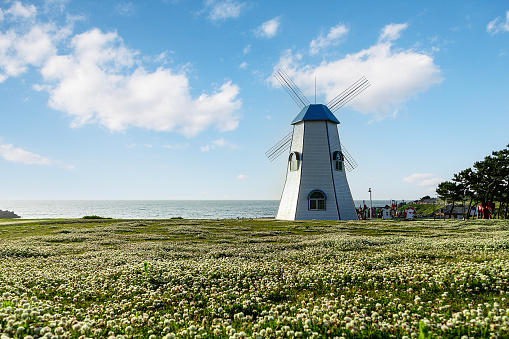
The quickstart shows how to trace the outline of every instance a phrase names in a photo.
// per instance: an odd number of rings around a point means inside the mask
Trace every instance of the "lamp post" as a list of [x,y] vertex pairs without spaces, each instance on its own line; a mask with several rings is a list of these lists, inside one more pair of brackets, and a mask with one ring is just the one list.
[[372,219],[372,196],[371,194],[372,192],[370,187],[368,191],[370,194],[370,219]]

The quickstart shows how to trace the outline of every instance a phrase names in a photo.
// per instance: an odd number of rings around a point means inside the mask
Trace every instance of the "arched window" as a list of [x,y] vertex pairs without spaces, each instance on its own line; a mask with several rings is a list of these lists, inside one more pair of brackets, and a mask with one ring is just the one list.
[[334,169],[337,171],[342,171],[343,169],[343,164],[344,158],[342,152],[338,151],[336,151],[333,153],[333,157]]
[[308,197],[309,205],[309,210],[326,210],[326,196],[324,192],[320,190],[315,190],[310,193]]
[[292,152],[290,155],[289,159],[290,163],[290,171],[296,171],[299,169],[300,161],[300,154],[297,152]]

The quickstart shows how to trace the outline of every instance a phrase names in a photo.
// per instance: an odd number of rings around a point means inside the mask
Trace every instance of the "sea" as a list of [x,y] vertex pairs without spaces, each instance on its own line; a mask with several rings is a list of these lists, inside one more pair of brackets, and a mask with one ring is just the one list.
[[[76,218],[93,215],[118,219],[167,219],[180,217],[187,219],[227,219],[250,218],[275,218],[280,201],[276,200],[0,200],[0,210],[6,210],[14,212],[23,219],[43,219]],[[390,200],[372,200],[373,207],[381,207],[390,204]],[[355,206],[358,207],[362,204],[363,200],[354,200]],[[368,199],[365,203],[369,207],[370,203]]]

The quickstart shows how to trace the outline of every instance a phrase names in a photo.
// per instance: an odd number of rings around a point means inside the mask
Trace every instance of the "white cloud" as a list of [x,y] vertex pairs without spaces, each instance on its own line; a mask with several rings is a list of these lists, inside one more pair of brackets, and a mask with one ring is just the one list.
[[437,177],[433,178],[427,179],[426,180],[422,180],[419,184],[419,186],[436,186],[440,183],[444,181],[445,179]]
[[415,183],[420,186],[435,186],[444,181],[445,179],[439,177],[435,174],[425,173],[415,173],[407,177],[403,178],[403,181],[409,183]]
[[14,148],[12,144],[0,144],[0,156],[4,158],[5,160],[13,162],[17,162],[25,164],[46,165],[50,165],[51,161],[43,156],[24,150],[20,148]]
[[[2,11],[4,19],[13,18],[20,19],[6,31],[0,31],[0,83],[11,77],[19,76],[33,67],[41,72],[43,79],[41,83],[34,85],[34,89],[48,92],[50,96],[48,104],[51,108],[62,111],[72,117],[72,126],[77,127],[91,123],[96,123],[111,131],[123,131],[130,127],[135,127],[159,131],[176,131],[189,137],[193,136],[207,128],[215,128],[220,131],[234,130],[238,125],[237,113],[241,106],[241,101],[238,97],[240,90],[237,85],[226,79],[210,93],[203,93],[195,98],[191,96],[188,78],[183,66],[181,72],[161,66],[154,71],[147,71],[143,66],[144,57],[140,53],[125,46],[116,32],[103,33],[97,28],[72,37],[68,46],[62,46],[62,41],[67,41],[72,34],[72,26],[76,18],[71,18],[66,27],[58,27],[53,24],[44,24],[33,20],[38,10],[33,6],[24,6],[19,2],[14,2],[9,9]],[[159,60],[158,65],[165,64],[167,60]]]
[[238,180],[245,180],[249,179],[249,176],[243,174],[239,174],[237,177]]
[[401,31],[405,30],[408,26],[408,25],[409,24],[406,23],[402,24],[390,24],[384,27],[379,37],[379,41],[393,41],[397,40],[400,36],[401,35]]
[[54,165],[61,168],[68,169],[73,169],[76,168],[72,165],[66,164],[59,161],[52,161],[49,159],[40,155],[24,150],[20,148],[16,148],[11,144],[0,144],[0,157],[3,157],[5,160],[13,162],[31,165]]
[[53,11],[61,12],[61,14],[64,10],[66,5],[70,0],[45,0],[44,3],[44,11],[45,13]]
[[500,32],[509,32],[509,9],[506,13],[505,21],[500,21],[500,17],[495,18],[494,20],[488,23],[487,28],[487,32],[493,35]]
[[55,55],[49,58],[41,70],[45,83],[35,88],[50,93],[49,107],[65,112],[73,118],[72,126],[77,127],[94,122],[112,131],[123,131],[130,127],[136,127],[158,131],[177,131],[189,137],[193,136],[205,129],[213,127],[221,131],[234,130],[238,124],[237,112],[241,105],[241,100],[237,98],[240,87],[227,80],[212,94],[202,94],[196,98],[191,97],[188,79],[185,74],[175,72],[167,68],[159,68],[153,72],[147,72],[142,66],[138,65],[137,52],[126,47],[116,32],[103,33],[98,29],[93,29],[82,34],[74,36],[70,44],[71,52],[66,55]]
[[251,44],[247,45],[243,50],[243,54],[245,55],[249,53],[250,53],[251,49]]
[[344,25],[340,24],[340,25],[335,26],[330,29],[326,36],[322,34],[317,38],[311,41],[310,46],[310,54],[316,54],[322,49],[332,45],[333,46],[337,45],[344,36],[348,33],[349,29]]
[[238,146],[228,141],[224,140],[224,138],[220,138],[220,139],[214,141],[210,144],[200,147],[201,152],[206,152],[219,148],[223,148],[234,149],[238,148]]
[[247,62],[242,62],[239,66],[240,69],[246,69],[248,65]]
[[117,14],[118,14],[121,16],[127,17],[132,16],[135,14],[135,7],[132,2],[120,2],[122,3],[118,3],[115,9]]
[[21,19],[28,19],[33,18],[37,15],[37,10],[35,6],[34,5],[30,5],[24,6],[20,1],[16,1],[14,2],[13,2],[11,7],[3,12],[5,16],[9,18],[14,20]]
[[228,143],[223,139],[225,138],[221,138],[215,141],[213,141],[213,144],[217,145],[219,147],[223,147]]
[[[315,86],[314,80],[316,74],[318,94],[325,94],[327,102],[334,98],[362,76],[366,76],[372,85],[348,104],[359,112],[372,114],[376,120],[394,116],[401,105],[419,92],[425,91],[434,84],[440,83],[443,79],[439,68],[431,56],[410,49],[406,50],[393,48],[393,41],[381,41],[395,35],[399,30],[394,28],[395,25],[388,25],[392,27],[384,29],[381,37],[386,36],[374,45],[357,53],[349,54],[342,58],[330,61],[324,61],[318,66],[307,65],[302,63],[302,55],[288,51],[282,56],[274,69],[283,68],[301,89],[305,95],[314,95]],[[275,86],[279,84],[271,76],[270,80]]]
[[59,162],[57,163],[58,167],[66,169],[75,169],[75,166],[74,165],[64,164]]
[[162,146],[163,148],[170,149],[182,149],[187,148],[191,145],[188,143],[176,143],[174,144],[166,144]]
[[434,174],[424,173],[415,173],[403,179],[404,182],[413,183],[424,180],[429,179],[429,178],[434,176]]
[[153,145],[151,144],[141,144],[131,143],[127,145],[128,150],[129,149],[140,148],[153,148]]
[[242,10],[246,7],[245,3],[229,0],[222,1],[216,2],[210,0],[207,5],[212,7],[210,11],[209,18],[214,21],[223,20],[223,21],[232,18],[238,18],[241,14]]
[[141,59],[142,59],[143,63],[151,64],[155,64],[159,66],[165,65],[174,63],[173,62],[172,57],[173,51],[168,50],[162,52],[157,55],[143,55]]
[[20,62],[36,66],[40,66],[43,61],[48,57],[56,53],[56,49],[53,42],[53,37],[49,31],[49,27],[38,26],[34,26],[28,33],[14,40],[13,46],[16,51],[16,55]]
[[29,66],[41,66],[45,60],[56,53],[56,43],[67,36],[69,32],[68,27],[58,28],[51,24],[45,24],[33,23],[29,20],[28,25],[25,19],[31,19],[36,13],[35,7],[24,7],[16,1],[6,13],[14,13],[24,21],[22,23],[11,25],[7,31],[0,31],[0,83],[10,77],[16,77],[28,70]]
[[280,24],[280,18],[279,16],[275,18],[265,22],[262,25],[255,29],[255,34],[260,37],[271,38],[272,38],[277,34]]

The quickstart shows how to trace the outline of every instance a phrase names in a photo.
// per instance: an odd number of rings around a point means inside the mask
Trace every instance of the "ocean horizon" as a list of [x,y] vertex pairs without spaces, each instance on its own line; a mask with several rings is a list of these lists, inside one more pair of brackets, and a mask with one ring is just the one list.
[[[94,215],[118,219],[167,219],[174,218],[197,219],[226,219],[249,218],[275,218],[279,204],[279,200],[0,200],[0,210],[14,212],[23,219],[40,219],[81,218],[88,215]],[[389,204],[391,200],[373,200],[373,207],[381,207]],[[369,200],[353,200],[357,208],[364,202],[369,207]]]

